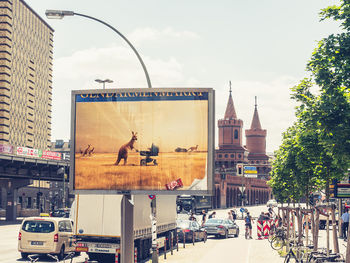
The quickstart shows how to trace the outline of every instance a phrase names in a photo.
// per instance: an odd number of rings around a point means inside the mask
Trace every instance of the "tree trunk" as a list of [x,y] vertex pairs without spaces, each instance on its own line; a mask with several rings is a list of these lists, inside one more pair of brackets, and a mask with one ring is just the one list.
[[336,221],[335,208],[336,207],[332,206],[332,212],[331,210],[332,216],[332,227],[333,239],[333,243],[334,253],[339,253],[339,248],[337,232],[337,226]]
[[286,211],[287,227],[287,251],[289,251],[289,247],[290,231],[290,222],[289,213],[289,209],[288,207]]
[[312,234],[312,238],[314,245],[316,244],[315,241],[315,235],[316,237],[315,231],[316,233],[315,226],[316,228],[315,223],[315,217],[313,211],[311,213],[311,218]]
[[306,246],[308,246],[309,242],[309,216],[307,213],[305,216],[305,223],[306,221],[305,230],[306,242]]
[[346,256],[346,263],[350,263],[350,240],[349,236],[350,232],[350,227],[348,230],[347,238],[348,236],[347,241]]
[[315,225],[314,238],[313,242],[314,240],[314,251],[317,251],[318,247],[318,241],[319,225],[319,211],[316,207],[316,217],[315,222],[316,220]]
[[327,208],[326,214],[327,212],[326,228],[326,239],[327,243],[326,241],[327,247],[327,256],[329,256],[330,244],[330,240],[329,225],[329,213]]
[[302,223],[302,216],[300,208],[297,208],[297,212],[298,228],[298,244],[301,244],[302,243],[301,238],[302,240],[302,231],[303,233],[302,229],[303,231],[302,226],[303,228]]

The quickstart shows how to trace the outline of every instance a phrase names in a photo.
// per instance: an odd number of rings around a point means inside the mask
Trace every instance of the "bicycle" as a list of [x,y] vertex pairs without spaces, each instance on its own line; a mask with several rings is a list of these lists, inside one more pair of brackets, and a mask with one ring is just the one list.
[[[64,263],[67,259],[71,259],[70,262],[71,263],[73,262],[73,259],[75,255],[75,252],[71,252],[68,254],[62,259]],[[60,262],[60,261],[57,255],[54,255],[48,254],[48,256],[55,260],[57,261],[55,262]]]
[[294,262],[297,263],[305,263],[308,261],[303,261],[304,256],[304,252],[299,249],[302,247],[297,247],[297,253],[294,253],[293,248],[292,246],[291,246],[288,253],[285,258],[284,263]]
[[33,254],[35,255],[28,255],[28,257],[31,263],[36,262],[39,260],[39,255],[37,254]]

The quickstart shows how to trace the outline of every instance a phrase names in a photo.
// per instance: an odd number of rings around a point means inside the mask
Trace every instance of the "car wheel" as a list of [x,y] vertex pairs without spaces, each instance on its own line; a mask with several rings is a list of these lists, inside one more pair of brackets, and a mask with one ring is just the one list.
[[226,230],[225,233],[224,238],[227,239],[228,237],[228,230]]
[[27,259],[28,257],[28,253],[21,253],[22,260],[23,259]]
[[63,244],[58,255],[58,259],[61,260],[64,258],[65,252],[65,248]]
[[235,237],[238,237],[239,235],[239,229],[236,229],[236,232]]

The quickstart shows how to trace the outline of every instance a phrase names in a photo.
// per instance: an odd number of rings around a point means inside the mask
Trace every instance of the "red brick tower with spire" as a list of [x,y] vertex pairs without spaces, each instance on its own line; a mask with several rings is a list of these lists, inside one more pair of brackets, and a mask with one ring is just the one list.
[[257,97],[255,97],[255,107],[252,121],[250,129],[245,130],[246,140],[246,148],[249,152],[248,157],[248,163],[258,167],[258,175],[266,175],[269,171],[269,164],[268,162],[269,158],[266,153],[266,139],[267,131],[261,128],[257,106]]
[[232,96],[231,83],[230,83],[229,97],[224,117],[224,119],[218,120],[219,136],[219,148],[216,152],[215,161],[216,159],[216,167],[222,167],[223,164],[227,168],[231,167],[235,167],[236,163],[240,162],[244,162],[244,155],[246,150],[242,145],[242,139],[243,121],[237,118]]

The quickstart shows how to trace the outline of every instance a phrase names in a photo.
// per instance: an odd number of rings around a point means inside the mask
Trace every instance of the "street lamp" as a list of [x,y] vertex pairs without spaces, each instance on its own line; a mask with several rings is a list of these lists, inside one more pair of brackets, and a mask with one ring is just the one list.
[[99,79],[94,80],[99,83],[103,83],[103,89],[105,89],[105,83],[113,83],[113,80],[107,79],[103,80]]
[[61,19],[66,16],[72,16],[77,15],[75,16],[80,16],[94,20],[103,24],[111,29],[124,39],[134,52],[136,55],[138,59],[141,64],[145,74],[148,86],[148,88],[152,88],[150,79],[145,65],[142,59],[137,51],[127,38],[116,29],[107,23],[103,21],[93,17],[86,15],[78,13],[72,12],[74,11],[58,10],[46,10],[45,15],[50,19]]

